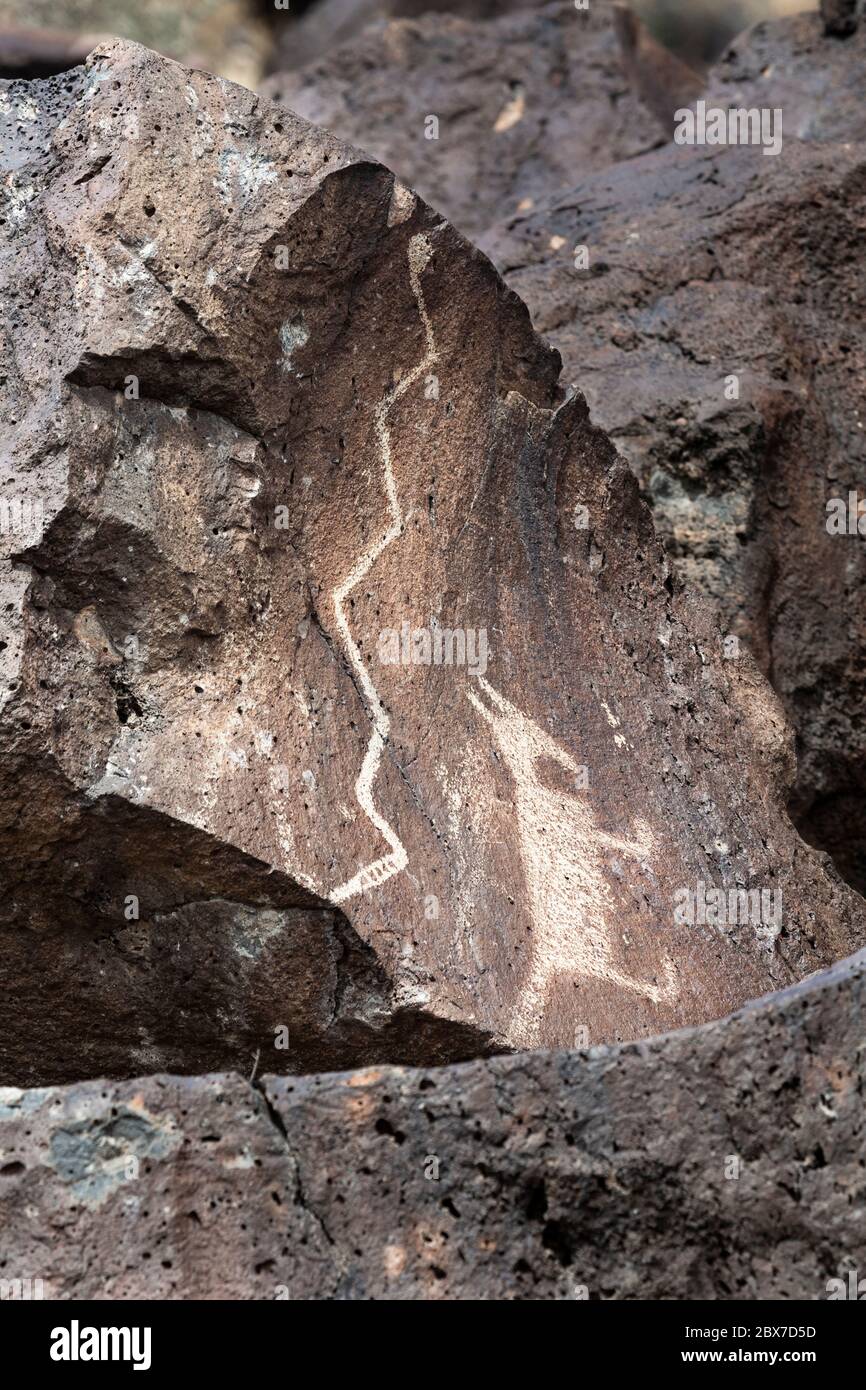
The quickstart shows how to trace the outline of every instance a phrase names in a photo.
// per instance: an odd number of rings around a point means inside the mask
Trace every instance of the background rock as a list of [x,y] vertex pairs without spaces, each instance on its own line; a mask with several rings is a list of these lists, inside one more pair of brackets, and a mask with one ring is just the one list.
[[709,105],[783,109],[785,138],[838,141],[862,141],[866,136],[866,104],[862,98],[866,79],[866,29],[861,25],[848,39],[827,31],[820,15],[810,13],[754,26],[736,39],[711,72],[705,97]]
[[0,1278],[42,1279],[46,1298],[409,1299],[826,1299],[829,1281],[861,1266],[866,1197],[863,1163],[864,954],[718,1024],[641,1044],[576,1053],[519,1055],[431,1071],[389,1068],[302,1079],[265,1078],[266,1098],[235,1076],[95,1083],[44,1091],[0,1091],[0,1216],[4,1233]]
[[[475,21],[439,14],[374,23],[303,70],[276,74],[263,85],[264,94],[368,151],[401,176],[466,234],[474,237],[521,205],[573,184],[575,176],[637,154],[661,143],[665,130],[629,88],[610,5],[594,2],[588,11],[576,11],[571,2]],[[425,123],[430,115],[438,120],[438,138],[427,138]],[[683,102],[695,96],[691,73],[683,88]],[[670,112],[679,103],[668,89]],[[674,72],[686,71],[669,57]]]
[[[862,247],[865,217],[863,148],[856,144],[805,144],[786,138],[781,156],[766,159],[756,148],[671,148],[589,179],[527,216],[514,219],[487,240],[487,248],[564,357],[566,377],[582,383],[595,421],[612,434],[651,500],[657,525],[684,576],[717,604],[725,630],[744,639],[781,696],[798,733],[799,772],[793,809],[806,838],[832,853],[848,880],[866,889],[866,734],[863,724],[866,556],[863,537],[827,534],[828,503],[866,485],[866,437],[860,385],[866,365]],[[589,272],[574,271],[574,246],[588,247]],[[740,399],[725,399],[727,375],[739,375]]]
[[843,38],[851,35],[858,28],[860,4],[858,0],[821,0],[820,11],[827,32]]
[[631,8],[625,4],[614,4],[613,21],[619,40],[623,67],[631,89],[636,92],[647,109],[654,114],[661,128],[671,137],[675,131],[675,111],[696,101],[704,89],[705,78],[702,72],[687,66],[682,60],[658,43]]
[[91,50],[106,39],[105,35],[71,34],[59,29],[6,27],[0,22],[0,78],[43,78],[65,71],[83,63]]

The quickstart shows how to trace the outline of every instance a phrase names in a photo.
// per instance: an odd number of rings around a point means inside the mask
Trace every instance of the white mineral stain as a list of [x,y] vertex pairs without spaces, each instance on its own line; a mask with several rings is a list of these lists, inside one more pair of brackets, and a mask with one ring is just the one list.
[[615,729],[619,727],[620,722],[612,712],[606,701],[600,701],[601,706],[604,711],[609,724]]
[[257,910],[241,909],[232,925],[232,942],[236,954],[249,959],[258,959],[267,944],[286,930],[286,920],[283,914],[275,910],[267,909]]
[[[213,151],[216,143],[216,133],[212,119],[207,111],[202,111],[197,118],[191,146],[193,157],[199,159]],[[225,200],[230,202],[230,194],[226,188]],[[214,187],[219,187],[217,180],[213,180]]]
[[296,368],[293,361],[293,354],[303,347],[309,341],[309,331],[301,319],[300,321],[287,321],[283,323],[279,331],[279,336],[282,354],[280,365],[283,372],[287,374],[296,374]]
[[245,205],[257,195],[264,185],[276,182],[277,172],[272,162],[261,155],[244,152],[229,148],[221,152],[218,158],[219,174],[212,182],[222,201],[230,207],[234,204],[237,196],[241,205]]
[[246,1146],[241,1153],[225,1160],[222,1165],[225,1169],[232,1170],[246,1170],[255,1167],[255,1160],[249,1149]]
[[32,183],[11,172],[6,178],[3,185],[3,191],[9,215],[14,223],[21,225],[26,218],[28,205],[36,195],[36,190]]

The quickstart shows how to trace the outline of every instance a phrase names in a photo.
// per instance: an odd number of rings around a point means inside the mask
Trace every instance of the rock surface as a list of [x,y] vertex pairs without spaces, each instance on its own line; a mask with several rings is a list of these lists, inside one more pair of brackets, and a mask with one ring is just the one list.
[[627,4],[614,4],[612,8],[614,25],[619,39],[623,68],[632,91],[636,92],[647,109],[655,115],[661,129],[671,137],[675,131],[675,111],[698,100],[705,87],[705,73],[690,67],[656,41],[645,25]]
[[720,633],[671,572],[631,475],[576,396],[560,399],[557,361],[488,262],[380,166],[258,97],[122,42],[97,51],[84,71],[4,91],[14,165],[5,185],[7,237],[1,269],[6,304],[1,495],[33,533],[6,529],[2,642],[0,983],[15,1020],[0,1026],[0,1079],[37,1084],[97,1073],[182,1068],[293,1069],[349,1065],[359,1057],[454,1059],[505,1048],[636,1037],[711,1018],[846,954],[864,939],[862,905],[795,835],[782,807],[792,769],[790,738],[773,695],[748,660],[726,660]]
[[[476,236],[523,204],[572,185],[576,176],[652,148],[663,140],[668,122],[660,124],[629,87],[615,26],[613,6],[594,2],[588,11],[577,11],[570,2],[476,21],[440,14],[374,23],[303,70],[278,73],[263,85],[264,94],[364,149],[392,169],[468,236]],[[680,101],[669,91],[670,111],[695,95],[690,78]]]
[[859,21],[860,0],[821,0],[820,11],[827,33],[843,38],[848,37],[857,29]]
[[[862,244],[866,219],[864,147],[854,144],[808,144],[786,139],[780,156],[766,159],[757,148],[671,148],[584,181],[527,217],[513,219],[488,239],[487,248],[564,358],[566,376],[585,389],[594,421],[611,433],[653,503],[655,522],[686,578],[714,600],[727,631],[745,641],[781,696],[798,734],[799,771],[793,810],[808,839],[832,853],[849,881],[866,891],[866,726],[863,721],[866,638],[866,543],[862,535],[828,534],[829,507],[855,490],[866,497],[866,426],[861,387],[866,367]],[[590,269],[574,271],[574,245],[586,246]],[[726,380],[739,378],[739,399],[726,399]]]
[[72,34],[60,29],[8,27],[0,21],[0,78],[42,78],[57,74],[85,62],[90,51],[109,36],[103,34],[87,35]]
[[736,39],[710,74],[705,98],[709,105],[783,109],[785,139],[841,141],[863,140],[866,135],[866,102],[863,97],[866,80],[866,28],[853,17],[848,28],[841,8],[835,20],[829,19],[827,27],[818,13],[807,13],[756,25]]
[[466,18],[493,19],[514,11],[527,11],[547,5],[550,0],[318,0],[296,22],[289,11],[275,16],[277,45],[272,64],[274,70],[287,71],[324,57],[356,36],[368,25],[378,20],[400,17],[416,18],[425,14],[444,12]]
[[862,954],[825,974],[705,1028],[634,1045],[578,1053],[517,1055],[437,1070],[387,1069],[299,1079],[267,1077],[262,1092],[233,1076],[92,1083],[42,1091],[0,1091],[0,1279],[40,1280],[50,1298],[411,1299],[827,1299],[836,1280],[862,1264],[866,1201],[863,1094],[866,1072],[861,1020],[866,1003],[866,960]]

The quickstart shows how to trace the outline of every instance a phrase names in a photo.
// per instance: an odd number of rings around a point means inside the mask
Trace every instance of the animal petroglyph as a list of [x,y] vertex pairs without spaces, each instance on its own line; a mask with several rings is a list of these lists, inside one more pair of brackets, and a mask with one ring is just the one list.
[[408,248],[409,280],[424,330],[427,350],[422,360],[386,393],[375,412],[374,425],[387,503],[388,524],[375,542],[357,561],[347,577],[333,592],[332,599],[336,622],[370,711],[373,729],[355,788],[357,801],[372,824],[390,847],[390,853],[371,862],[329,894],[332,902],[339,903],[382,884],[407,866],[407,854],[400,838],[376,808],[373,798],[373,788],[390,731],[390,719],[359,649],[352,636],[344,606],[347,597],[365,577],[381,554],[401,533],[403,520],[393,472],[388,417],[396,404],[417,380],[428,372],[438,359],[433,330],[421,289],[420,276],[433,251],[425,234],[418,234],[411,238]]
[[516,1042],[527,1047],[537,1043],[549,987],[556,974],[569,972],[598,978],[643,995],[656,1003],[674,997],[678,988],[670,962],[665,962],[665,983],[661,986],[629,977],[615,967],[609,922],[616,909],[602,860],[606,852],[643,860],[654,852],[655,840],[647,823],[636,820],[633,841],[602,832],[584,796],[544,784],[543,761],[552,761],[576,779],[579,765],[548,735],[479,676],[480,691],[468,689],[469,699],[491,728],[497,745],[513,778],[519,843],[533,922],[534,949],[531,973],[511,1021]]

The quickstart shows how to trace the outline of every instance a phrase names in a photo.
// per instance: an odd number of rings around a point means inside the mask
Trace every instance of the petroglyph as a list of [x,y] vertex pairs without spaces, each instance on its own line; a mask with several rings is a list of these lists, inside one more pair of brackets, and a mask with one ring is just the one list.
[[392,467],[390,430],[387,421],[393,408],[417,380],[429,371],[438,359],[434,335],[419,279],[433,252],[426,234],[418,234],[409,241],[408,252],[409,280],[424,330],[427,349],[424,358],[386,393],[376,410],[374,428],[382,470],[389,520],[387,527],[370,548],[359,558],[347,577],[333,592],[332,601],[337,624],[370,710],[373,730],[355,788],[356,799],[370,821],[390,847],[391,853],[376,859],[330,893],[331,902],[339,903],[382,884],[407,866],[407,854],[399,836],[377,810],[373,798],[373,788],[390,730],[390,720],[360,651],[352,636],[344,607],[348,595],[366,576],[383,551],[402,533],[403,520]]
[[[785,814],[796,749],[783,711],[754,661],[728,659],[714,616],[672,572],[630,472],[578,393],[609,366],[608,397],[623,374],[606,332],[580,359],[568,400],[557,356],[483,254],[373,159],[293,114],[130,43],[100,44],[85,69],[37,82],[38,126],[7,116],[17,186],[35,189],[14,238],[0,238],[0,337],[8,341],[0,502],[45,510],[39,536],[0,535],[0,798],[3,802],[0,970],[15,983],[15,1028],[0,1028],[0,1079],[45,1086],[85,1076],[249,1072],[331,1072],[362,1064],[438,1065],[520,1048],[527,1037],[561,1049],[693,1027],[802,978],[866,942],[862,904],[795,834]],[[510,177],[495,198],[535,198],[530,249],[507,263],[542,270],[551,237],[565,278],[588,222],[614,217],[602,248],[614,279],[650,192],[628,175],[622,224],[607,210],[621,174],[610,170],[576,219]],[[800,141],[794,174],[750,207],[764,233],[782,204],[811,237],[811,196],[838,201],[846,230],[857,224],[858,156],[836,145],[829,163]],[[700,884],[781,893],[784,931],[750,920],[676,922],[676,891]],[[531,164],[539,82],[563,64],[554,30],[538,81],[516,66],[527,97],[522,121],[497,136],[491,126],[517,89],[498,77],[471,128]],[[826,540],[826,572],[839,577],[854,548],[824,531],[826,488],[811,490],[796,518]],[[680,425],[684,364],[631,406]],[[769,393],[781,461],[798,454],[800,407]],[[702,186],[711,233],[748,178],[716,164],[722,191]],[[744,278],[725,312],[736,325],[777,285]],[[838,329],[857,349],[857,283],[832,265],[854,308]],[[700,245],[689,262],[692,286],[707,272]],[[719,363],[708,363],[707,400],[718,398]],[[683,237],[652,264],[686,259]],[[802,437],[830,438],[819,411]],[[741,227],[734,217],[725,247],[734,259]],[[608,291],[586,281],[580,303]],[[854,446],[854,405],[841,444]],[[772,356],[765,313],[758,345]]]
[[646,821],[635,820],[634,840],[626,840],[600,830],[584,795],[544,784],[543,760],[554,761],[576,780],[579,770],[577,763],[542,729],[479,677],[478,682],[486,701],[472,688],[467,693],[472,703],[491,728],[498,747],[515,782],[515,809],[521,854],[533,923],[534,949],[531,973],[512,1017],[512,1031],[518,1045],[536,1046],[550,984],[556,975],[569,972],[599,978],[659,1002],[673,998],[677,992],[676,977],[669,962],[665,963],[666,982],[661,986],[629,977],[616,968],[608,923],[614,918],[616,906],[604,870],[603,857],[606,851],[642,860],[653,854],[656,842]]

